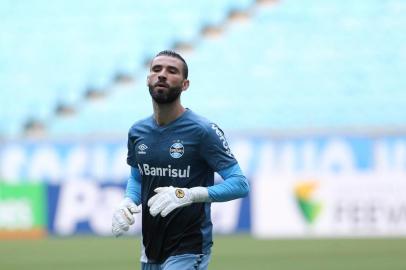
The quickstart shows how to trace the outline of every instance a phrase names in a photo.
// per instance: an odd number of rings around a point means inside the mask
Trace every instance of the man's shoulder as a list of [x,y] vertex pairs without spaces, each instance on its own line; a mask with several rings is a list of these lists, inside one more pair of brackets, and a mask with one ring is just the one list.
[[205,117],[191,111],[190,112],[189,119],[200,129],[205,133],[216,132],[219,130],[222,132],[222,131],[217,124],[210,120]]
[[188,120],[192,122],[196,127],[206,131],[210,128],[213,123],[213,122],[208,119],[207,118],[192,111],[189,111]]
[[152,116],[151,116],[144,118],[135,122],[130,128],[129,130],[129,134],[134,134],[140,132],[144,130],[149,129],[152,127]]

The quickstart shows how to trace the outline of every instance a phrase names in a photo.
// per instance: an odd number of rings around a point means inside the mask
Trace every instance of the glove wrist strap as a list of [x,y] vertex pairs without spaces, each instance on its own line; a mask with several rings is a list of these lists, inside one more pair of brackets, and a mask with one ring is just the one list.
[[194,187],[189,189],[192,195],[192,201],[195,202],[211,202],[210,198],[209,197],[208,189],[205,187]]

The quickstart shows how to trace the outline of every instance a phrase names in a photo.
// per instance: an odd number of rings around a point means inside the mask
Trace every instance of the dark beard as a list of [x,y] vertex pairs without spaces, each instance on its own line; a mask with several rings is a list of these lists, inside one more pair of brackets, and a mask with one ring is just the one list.
[[180,87],[170,87],[167,92],[154,91],[154,87],[150,85],[149,86],[149,92],[152,98],[156,103],[161,104],[168,104],[172,103],[179,98],[180,95],[182,91],[182,88]]

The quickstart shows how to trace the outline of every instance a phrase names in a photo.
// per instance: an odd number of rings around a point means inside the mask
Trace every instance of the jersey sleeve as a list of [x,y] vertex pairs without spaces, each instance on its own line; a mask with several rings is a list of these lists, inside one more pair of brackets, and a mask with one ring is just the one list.
[[128,139],[127,146],[128,150],[127,155],[127,164],[131,166],[136,168],[137,167],[136,158],[135,147],[134,143],[134,139],[132,135],[131,128],[128,134]]
[[218,172],[224,181],[218,184],[208,187],[208,190],[210,201],[215,202],[223,202],[244,197],[247,196],[250,189],[249,184],[246,178],[242,172],[238,164],[234,164],[234,165],[228,168],[222,170]]
[[138,169],[133,167],[131,167],[131,173],[129,179],[128,178],[126,189],[125,196],[130,198],[134,203],[138,205],[141,204],[141,175]]
[[237,162],[232,153],[223,131],[214,123],[210,123],[207,127],[206,125],[205,133],[203,136],[202,142],[200,146],[200,154],[213,170],[217,172],[229,167],[237,163]]

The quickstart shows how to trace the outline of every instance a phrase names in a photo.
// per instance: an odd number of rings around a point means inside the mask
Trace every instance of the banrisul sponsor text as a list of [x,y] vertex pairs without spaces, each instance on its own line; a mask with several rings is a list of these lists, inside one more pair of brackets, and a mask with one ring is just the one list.
[[188,167],[184,169],[174,168],[172,168],[171,164],[166,167],[155,167],[151,166],[148,164],[138,164],[138,165],[141,175],[152,176],[172,177],[185,178],[189,178],[191,166],[186,166]]

